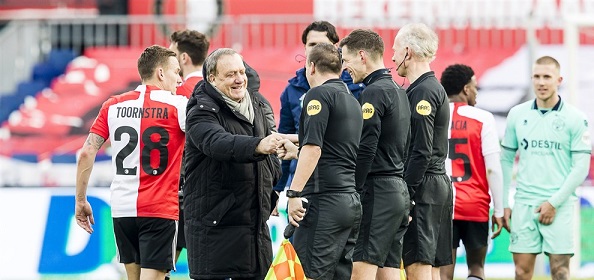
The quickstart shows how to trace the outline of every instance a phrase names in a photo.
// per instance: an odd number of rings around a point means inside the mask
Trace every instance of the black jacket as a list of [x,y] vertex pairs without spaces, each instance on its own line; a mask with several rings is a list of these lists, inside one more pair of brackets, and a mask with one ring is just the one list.
[[225,278],[264,277],[272,260],[272,252],[270,235],[267,223],[271,210],[271,199],[272,187],[280,176],[280,162],[272,155],[254,155],[256,147],[262,138],[270,134],[270,125],[267,121],[265,113],[269,108],[263,96],[256,92],[251,93],[255,116],[253,125],[243,116],[234,112],[229,108],[220,95],[208,82],[200,81],[188,103],[186,126],[186,178],[184,206],[185,226],[190,277],[203,279],[214,278]]

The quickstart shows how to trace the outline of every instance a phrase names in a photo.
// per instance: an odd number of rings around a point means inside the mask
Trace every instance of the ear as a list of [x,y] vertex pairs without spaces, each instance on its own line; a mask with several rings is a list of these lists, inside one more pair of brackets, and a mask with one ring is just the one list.
[[164,80],[164,70],[161,66],[157,71],[159,81],[160,80]]
[[314,62],[310,62],[309,67],[308,66],[310,73],[310,75],[313,75],[315,72],[315,64]]
[[208,82],[211,83],[215,82],[214,81],[214,77],[215,78],[213,74],[209,74],[208,78]]

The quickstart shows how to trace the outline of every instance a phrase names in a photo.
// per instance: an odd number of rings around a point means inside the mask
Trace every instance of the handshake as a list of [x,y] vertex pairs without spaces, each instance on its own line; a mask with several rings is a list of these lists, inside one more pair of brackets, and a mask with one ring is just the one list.
[[278,158],[285,160],[296,159],[298,156],[299,147],[295,144],[297,141],[297,135],[293,134],[284,134],[274,133],[261,140],[256,149],[256,153],[261,154],[277,154]]

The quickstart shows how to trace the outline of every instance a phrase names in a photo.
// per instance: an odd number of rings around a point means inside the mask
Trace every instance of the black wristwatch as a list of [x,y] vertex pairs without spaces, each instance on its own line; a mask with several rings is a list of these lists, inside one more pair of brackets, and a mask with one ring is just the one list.
[[301,197],[301,192],[289,189],[286,192],[286,197],[289,198]]

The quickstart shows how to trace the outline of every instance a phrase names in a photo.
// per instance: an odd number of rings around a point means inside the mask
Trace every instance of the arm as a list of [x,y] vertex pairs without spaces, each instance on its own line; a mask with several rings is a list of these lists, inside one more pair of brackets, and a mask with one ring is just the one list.
[[265,138],[256,137],[244,135],[235,135],[227,132],[219,122],[216,115],[218,111],[212,111],[212,107],[202,110],[194,107],[188,114],[186,133],[188,139],[201,151],[207,156],[220,161],[233,161],[243,163],[259,161],[265,159],[265,154],[269,154],[273,152],[276,147],[276,142],[271,152],[268,148],[263,149],[259,148],[261,144],[265,144],[273,134]]
[[94,223],[94,219],[91,206],[87,200],[86,191],[87,193],[88,183],[95,159],[97,153],[105,141],[105,139],[94,133],[90,133],[81,150],[80,157],[77,164],[75,207],[75,218],[78,225],[89,233],[93,232],[92,226]]
[[494,205],[494,216],[499,218],[503,216],[503,176],[501,163],[499,153],[493,153],[485,156],[485,164],[487,173],[487,177],[489,188],[491,192]]
[[[425,102],[426,104],[430,104],[431,108],[429,114],[424,115],[419,113],[419,110],[415,109],[411,110],[411,140],[410,144],[412,148],[408,150],[412,152],[408,156],[408,161],[405,173],[405,180],[408,186],[410,196],[413,201],[416,188],[421,182],[428,168],[433,148],[434,122],[437,108],[436,106],[436,102],[431,102],[431,99],[423,98],[422,93],[418,92],[416,99],[411,102],[412,106],[418,107],[420,102]],[[420,111],[421,113],[425,113],[427,111]]]
[[590,154],[581,152],[577,153],[573,152],[572,155],[572,164],[571,171],[566,178],[562,185],[560,189],[551,196],[548,201],[553,207],[557,208],[563,204],[576,189],[585,179],[588,174],[590,163]]
[[[300,159],[298,162],[296,171],[290,187],[291,190],[302,191],[315,169],[321,156],[321,149],[319,146],[307,144],[301,148],[300,155]],[[290,223],[297,227],[299,226],[298,222],[302,220],[305,214],[305,210],[302,205],[301,199],[297,198],[289,198],[288,212]]]
[[[363,125],[361,138],[357,155],[356,163],[355,178],[357,191],[361,192],[363,188],[366,179],[370,170],[376,153],[379,140],[381,133],[381,117],[382,111],[379,105],[380,102],[373,100],[368,100],[376,96],[370,94],[368,98],[367,94],[360,97],[362,105],[363,115],[364,120]],[[372,111],[372,115],[368,115],[365,110]]]
[[492,196],[494,207],[494,211],[492,219],[492,231],[493,233],[491,238],[493,239],[499,236],[504,225],[503,216],[504,216],[503,203],[503,177],[499,153],[492,153],[484,157],[487,176],[487,179]]

